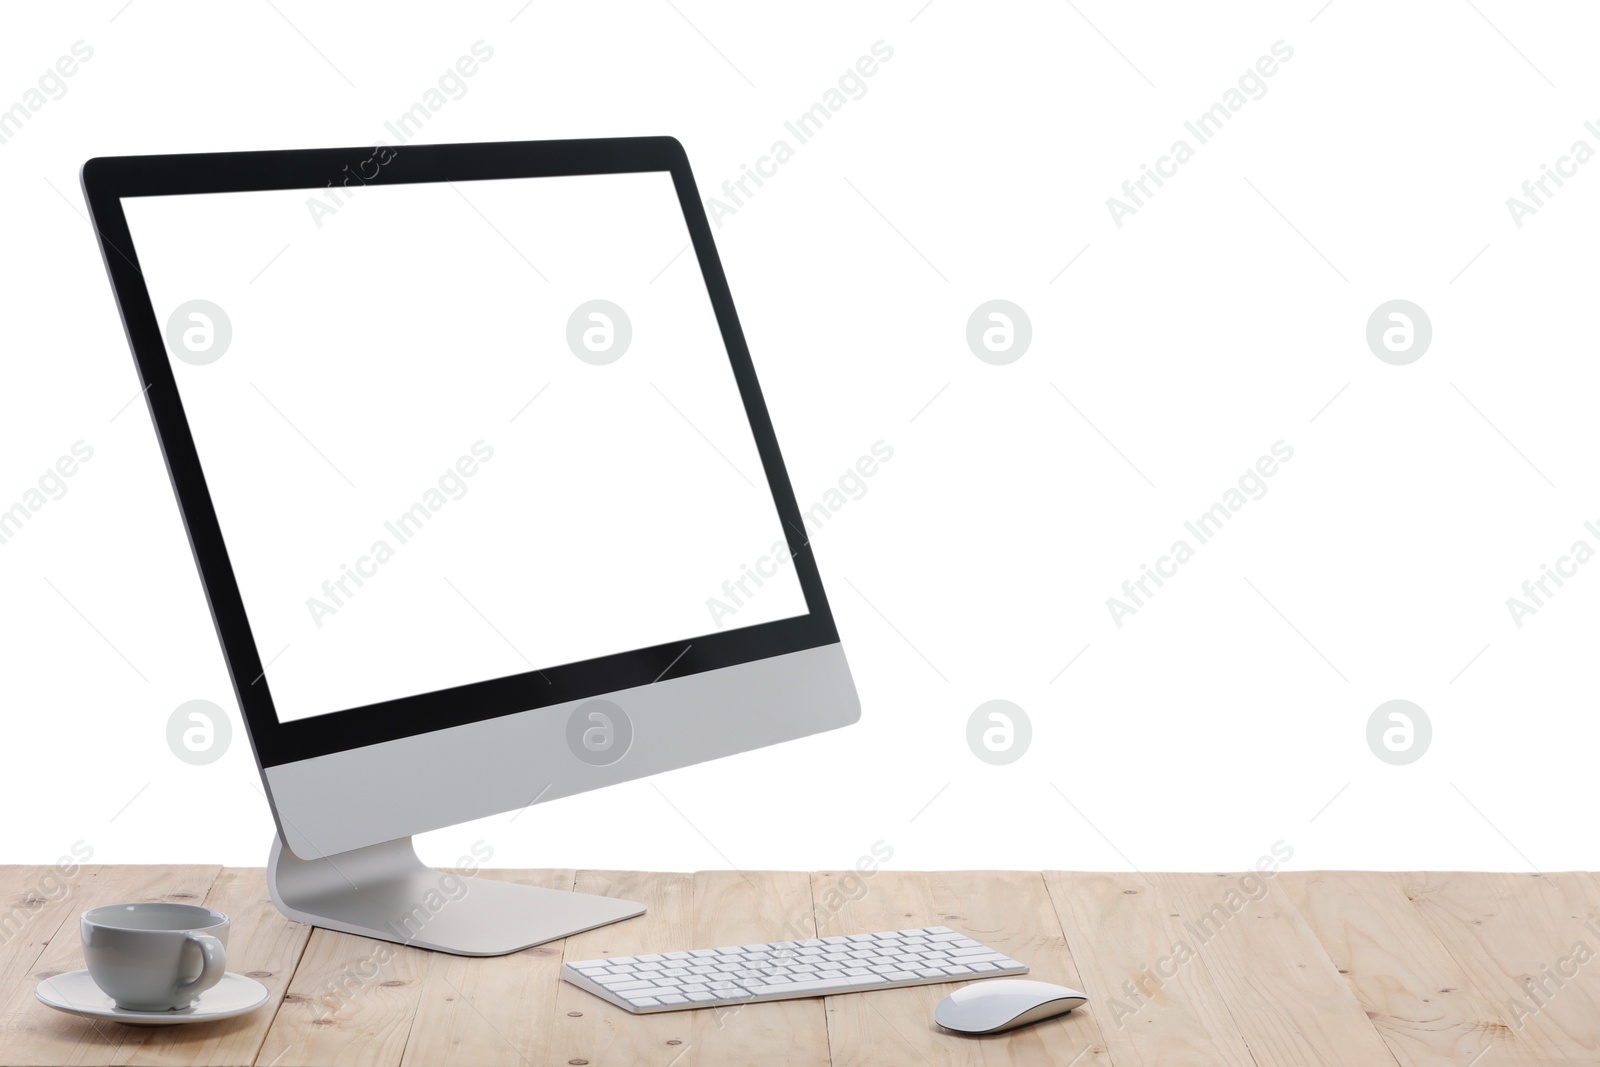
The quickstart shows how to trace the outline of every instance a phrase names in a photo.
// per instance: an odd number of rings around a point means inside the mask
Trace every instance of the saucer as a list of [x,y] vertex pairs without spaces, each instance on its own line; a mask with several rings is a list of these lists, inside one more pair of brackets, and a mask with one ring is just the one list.
[[87,1018],[108,1020],[133,1025],[156,1026],[219,1020],[238,1016],[261,1006],[269,997],[269,991],[261,983],[242,975],[227,972],[217,985],[199,995],[192,1007],[159,1012],[133,1011],[117,1007],[111,997],[95,985],[87,969],[63,973],[41,981],[35,989],[37,999],[51,1008]]

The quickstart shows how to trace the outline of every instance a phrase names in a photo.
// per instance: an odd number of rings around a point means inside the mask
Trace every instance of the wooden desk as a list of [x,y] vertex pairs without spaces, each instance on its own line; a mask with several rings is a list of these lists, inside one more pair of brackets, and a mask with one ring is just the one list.
[[[465,960],[289,923],[269,903],[260,868],[90,866],[63,880],[47,867],[0,867],[0,1064],[367,1064],[427,1067],[507,1065],[1027,1065],[1439,1065],[1600,1064],[1600,931],[1600,884],[1591,874],[1284,874],[1262,881],[1236,875],[1025,872],[848,873],[483,871],[479,875],[630,897],[650,906],[645,916],[506,957]],[[1086,1009],[1010,1034],[975,1040],[944,1033],[930,1021],[933,1007],[954,984],[634,1017],[558,979],[562,957],[581,958],[938,924],[956,927],[1033,965],[1033,977],[1084,988],[1092,998]],[[230,968],[256,977],[273,991],[271,1003],[247,1017],[211,1024],[153,1029],[84,1021],[49,1010],[33,999],[38,979],[82,966],[76,916],[90,906],[144,898],[204,902],[231,914]]]

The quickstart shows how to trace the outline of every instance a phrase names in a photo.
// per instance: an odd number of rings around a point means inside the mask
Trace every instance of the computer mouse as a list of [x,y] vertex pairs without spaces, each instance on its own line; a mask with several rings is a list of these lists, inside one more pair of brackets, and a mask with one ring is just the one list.
[[944,999],[935,1009],[934,1018],[939,1025],[951,1031],[968,1034],[991,1034],[1023,1026],[1066,1013],[1086,1002],[1086,994],[1071,988],[1038,981],[1022,979],[995,979],[965,986]]

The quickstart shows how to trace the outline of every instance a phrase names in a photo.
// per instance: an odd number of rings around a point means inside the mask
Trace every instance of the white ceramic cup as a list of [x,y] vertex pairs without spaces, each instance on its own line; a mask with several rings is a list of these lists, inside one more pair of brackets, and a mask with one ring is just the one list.
[[218,984],[226,970],[225,948],[230,920],[226,914],[207,907],[164,902],[147,902],[102,906],[83,913],[80,923],[85,961],[91,978],[121,1009],[137,1011],[170,1011],[190,1008],[200,994]]

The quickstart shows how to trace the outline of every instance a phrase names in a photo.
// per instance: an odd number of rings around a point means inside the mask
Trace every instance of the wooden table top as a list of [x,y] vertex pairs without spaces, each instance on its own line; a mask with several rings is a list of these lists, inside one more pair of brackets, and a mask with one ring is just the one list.
[[[955,1064],[1124,1065],[1427,1065],[1600,1064],[1600,882],[1591,874],[1290,873],[1258,875],[1025,872],[720,872],[480,871],[477,876],[628,897],[649,905],[641,917],[499,958],[457,958],[312,928],[283,919],[267,897],[262,870],[193,866],[86,866],[66,876],[49,866],[0,868],[0,1064],[377,1065],[432,1067],[506,1065],[947,1065]],[[931,925],[949,925],[1032,965],[1031,977],[1081,988],[1092,998],[1086,1008],[1010,1034],[970,1039],[938,1030],[930,1013],[955,984],[635,1017],[558,979],[562,960]],[[83,966],[75,916],[99,904],[152,898],[206,903],[232,915],[228,966],[264,982],[273,996],[264,1008],[236,1020],[148,1029],[82,1020],[50,1010],[33,998],[39,979]]]

